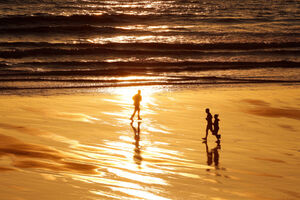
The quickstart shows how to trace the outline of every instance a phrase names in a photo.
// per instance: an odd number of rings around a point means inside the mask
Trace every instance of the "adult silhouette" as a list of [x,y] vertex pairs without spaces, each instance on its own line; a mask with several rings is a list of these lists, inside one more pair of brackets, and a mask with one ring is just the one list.
[[141,120],[140,113],[140,102],[142,101],[141,90],[138,90],[138,93],[133,96],[132,99],[133,99],[135,108],[133,113],[130,119],[133,120],[133,119],[135,115],[137,111],[138,113],[138,119]]
[[207,113],[206,122],[207,120],[206,132],[206,136],[203,138],[201,139],[207,140],[208,133],[209,129],[213,134],[213,128],[212,124],[213,126],[212,120],[212,116],[210,112],[209,108],[206,108],[205,112]]
[[142,159],[141,152],[141,148],[139,143],[140,141],[140,126],[141,122],[138,122],[138,126],[137,128],[133,126],[133,122],[130,123],[130,124],[133,130],[134,134],[135,142],[135,146],[133,159],[137,165],[141,165]]

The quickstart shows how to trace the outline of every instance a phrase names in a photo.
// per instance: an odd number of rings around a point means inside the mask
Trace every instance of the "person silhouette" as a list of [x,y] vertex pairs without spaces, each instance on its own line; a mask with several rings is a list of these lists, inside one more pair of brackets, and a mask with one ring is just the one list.
[[208,132],[209,129],[213,134],[213,129],[212,124],[213,126],[212,121],[212,116],[210,112],[209,108],[205,108],[207,109],[205,110],[207,114],[206,121],[207,121],[206,132],[206,136],[203,138],[201,139],[207,140]]
[[134,152],[133,159],[137,165],[141,165],[142,159],[141,152],[140,148],[141,149],[139,142],[140,142],[140,126],[141,122],[138,122],[138,126],[136,129],[133,125],[133,120],[130,124],[132,128],[134,133],[135,143],[135,147]]
[[131,120],[133,120],[134,117],[136,112],[138,112],[138,119],[141,120],[140,113],[140,102],[142,101],[141,90],[138,90],[138,93],[133,96],[132,99],[133,99],[135,108],[133,113],[130,119]]
[[222,135],[218,134],[219,128],[219,121],[220,121],[218,117],[218,114],[215,114],[214,116],[213,131],[213,135],[215,135],[218,141],[219,140],[221,136]]

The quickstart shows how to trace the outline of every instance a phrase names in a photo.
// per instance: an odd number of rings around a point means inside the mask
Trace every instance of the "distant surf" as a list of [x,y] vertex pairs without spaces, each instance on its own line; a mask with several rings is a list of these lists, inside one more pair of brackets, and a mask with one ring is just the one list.
[[[109,1],[101,2],[90,0],[75,4],[63,1],[54,3],[50,1],[36,2],[10,2],[2,3],[0,10],[0,90],[30,89],[115,87],[141,85],[174,85],[268,83],[282,83],[297,84],[300,80],[300,32],[298,26],[299,17],[295,9],[298,5],[293,1],[287,4],[278,2],[271,2],[267,4],[261,4],[257,9],[257,2],[251,1],[242,5],[238,1],[224,2],[214,1],[207,3],[200,1],[156,1],[149,9],[145,2]],[[127,76],[140,78],[123,78]]]

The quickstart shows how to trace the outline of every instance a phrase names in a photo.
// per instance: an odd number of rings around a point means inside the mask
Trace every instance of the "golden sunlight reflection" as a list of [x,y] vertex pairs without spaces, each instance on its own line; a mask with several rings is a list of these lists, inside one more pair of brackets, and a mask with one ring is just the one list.
[[[112,88],[108,89],[110,93],[117,96],[119,103],[121,103],[125,105],[129,105],[133,104],[133,102],[132,97],[136,94],[138,90],[141,90],[142,100],[141,105],[146,107],[146,108],[150,105],[156,105],[155,100],[156,99],[152,96],[156,93],[162,90],[161,88],[150,86],[144,86],[140,87],[130,87],[116,88]],[[125,77],[122,79],[127,80],[140,78],[142,77]]]
[[185,38],[182,36],[159,36],[147,35],[141,36],[131,35],[133,36],[127,35],[123,35],[123,36],[105,37],[99,37],[92,39],[88,39],[87,41],[91,43],[98,44],[117,43],[134,43],[138,42],[149,43],[170,43],[181,42],[185,42],[186,38]]
[[59,112],[61,113],[57,113],[57,117],[70,120],[85,122],[88,122],[93,123],[93,121],[96,121],[100,119],[98,119],[82,113],[75,113]]
[[[80,145],[81,151],[76,150],[72,152],[79,154],[77,155],[83,155],[92,160],[99,165],[108,165],[112,167],[115,167],[128,170],[135,171],[137,170],[137,166],[132,161],[132,154],[134,146],[128,143],[127,144],[118,142],[110,142],[109,144],[108,142],[106,147],[100,147],[84,145]],[[140,172],[154,173],[158,173],[160,174],[164,173],[164,171],[152,164],[146,160],[147,161],[143,161],[142,168],[138,168]]]
[[117,169],[115,168],[108,168],[108,171],[117,175],[120,177],[126,178],[131,180],[135,180],[136,181],[150,184],[167,185],[168,185],[166,181],[160,178],[156,177],[152,177],[148,175],[149,176],[140,175],[134,172],[133,173],[131,172],[126,171]]
[[153,194],[149,192],[138,190],[122,188],[115,187],[111,187],[113,190],[122,192],[128,194],[133,195],[131,196],[136,196],[144,199],[151,200],[155,199],[156,200],[170,200],[167,198],[161,197]]
[[77,175],[73,174],[71,177],[75,180],[78,180],[89,183],[97,183],[112,186],[124,187],[128,188],[137,189],[143,189],[143,187],[137,184],[129,182],[122,181],[110,179],[108,179],[101,177],[89,176]]
[[177,31],[181,31],[183,32],[187,30],[185,29],[188,29],[196,31],[199,29],[199,26],[191,25],[155,25],[150,26],[148,25],[142,25],[138,24],[140,25],[132,25],[116,26],[115,28],[126,30],[135,30],[150,31],[159,33],[160,32],[169,32],[173,30],[171,29],[177,29]]

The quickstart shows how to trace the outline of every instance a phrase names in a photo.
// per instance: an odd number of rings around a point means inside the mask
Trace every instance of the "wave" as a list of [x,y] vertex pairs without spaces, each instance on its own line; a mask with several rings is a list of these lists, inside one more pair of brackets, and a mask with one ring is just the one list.
[[244,68],[245,67],[255,67],[253,66],[262,67],[299,67],[300,69],[300,62],[286,61],[261,62],[210,62],[208,61],[204,62],[190,61],[168,62],[79,62],[73,61],[71,62],[29,62],[21,63],[18,65],[25,66],[56,66],[60,67],[65,66],[67,67],[72,66],[74,67],[79,66],[114,66],[147,66],[145,67],[154,66],[160,67],[167,66],[240,66]]
[[[67,16],[61,15],[50,15],[28,16],[20,16],[16,15],[0,18],[0,26],[9,25],[21,25],[44,24],[70,24],[118,24],[134,22],[135,23],[139,21],[142,22],[146,20],[151,21],[157,20],[164,16],[162,15],[140,15],[120,14],[104,14],[100,15],[71,15]],[[166,17],[170,17],[170,15],[164,15]]]
[[198,37],[205,36],[210,37],[233,36],[241,37],[241,36],[245,37],[249,36],[250,37],[299,37],[300,33],[296,30],[291,31],[287,32],[245,32],[247,31],[239,32],[230,32],[198,31],[194,31],[190,29],[186,28],[178,28],[170,26],[166,29],[160,30],[161,29],[155,30],[145,30],[137,28],[125,29],[121,27],[105,26],[94,25],[84,24],[80,24],[76,25],[32,25],[24,27],[23,26],[13,27],[4,27],[0,29],[0,34],[13,36],[28,35],[38,35],[43,34],[43,36],[51,36],[59,34],[66,38],[69,36],[82,35],[88,36],[92,36],[100,34],[111,35],[125,34],[139,36],[137,35],[174,36],[178,36],[178,35],[190,37]]
[[[92,47],[90,48],[77,48],[73,49],[53,48],[46,48],[28,49],[24,50],[18,49],[0,51],[0,58],[13,58],[17,59],[29,57],[50,56],[58,56],[71,55],[75,56],[92,55],[105,55],[132,56],[192,56],[200,56],[204,55],[207,56],[211,55],[226,56],[236,56],[237,52],[225,51],[216,52],[210,51],[199,51],[199,49],[179,49],[181,48],[174,49],[170,49],[166,50],[162,48],[157,47],[154,49],[139,49],[131,48],[125,49],[102,47]],[[241,55],[276,55],[289,54],[298,55],[300,54],[300,50],[285,50],[277,49],[270,51],[263,51],[263,50],[244,52],[239,52],[237,53]]]
[[19,35],[32,34],[69,34],[73,35],[80,34],[97,34],[101,33],[104,34],[114,34],[118,33],[119,34],[125,33],[138,34],[136,33],[145,34],[150,32],[144,31],[133,31],[122,29],[111,27],[103,27],[88,25],[84,25],[72,26],[68,25],[66,26],[42,26],[28,27],[8,28],[4,28],[0,29],[0,33],[5,34]]
[[[36,15],[30,16],[16,15],[8,16],[0,18],[0,26],[22,25],[43,24],[70,24],[68,25],[77,24],[110,24],[143,23],[143,24],[151,22],[169,22],[170,24],[170,19],[175,22],[182,21],[182,22],[187,21],[202,21],[206,23],[241,23],[274,22],[274,19],[268,17],[246,18],[219,17],[209,17],[205,15],[193,14],[164,14],[160,13],[158,14],[137,15],[131,14],[112,14],[90,15]],[[295,19],[284,19],[282,20],[276,20],[276,22],[292,20]]]
[[[182,86],[186,85],[190,87],[192,85],[223,85],[246,84],[270,84],[274,83],[287,84],[299,84],[300,80],[269,80],[253,79],[223,78],[213,77],[188,77],[184,76],[182,77],[178,77],[175,79],[167,76],[164,80],[145,79],[120,81],[116,80],[77,80],[49,80],[41,78],[42,79],[25,79],[21,80],[13,79],[5,81],[0,81],[0,93],[2,93],[9,90],[13,90],[13,94],[15,94],[16,90],[34,90],[45,91],[45,89],[90,89],[95,88],[118,87],[141,86]],[[3,82],[8,82],[14,82],[14,86],[8,85],[3,84]],[[42,84],[45,80],[49,84]],[[28,84],[27,82],[32,82],[32,84]],[[23,84],[25,81],[27,84]],[[51,84],[51,82],[54,83],[56,84]]]
[[75,76],[79,77],[86,76],[113,76],[134,75],[138,74],[141,75],[145,75],[150,73],[154,73],[158,74],[162,73],[183,72],[191,72],[215,70],[232,70],[234,69],[239,70],[265,68],[300,68],[300,62],[285,61],[263,62],[192,62],[185,61],[181,62],[108,62],[32,62],[22,63],[17,65],[4,67],[0,70],[0,76],[2,80],[14,76],[24,77],[41,76],[47,77],[52,76],[58,77],[59,76]]
[[138,42],[134,43],[107,43],[103,44],[91,43],[59,43],[37,42],[0,42],[0,47],[14,47],[16,48],[20,47],[44,48],[68,48],[72,49],[79,48],[117,48],[122,49],[126,48],[143,49],[152,49],[175,50],[175,49],[182,50],[253,50],[258,49],[293,48],[300,48],[300,42],[272,42],[266,43],[260,42],[238,43],[235,42],[231,43],[204,43],[200,44],[192,43],[141,43]]

